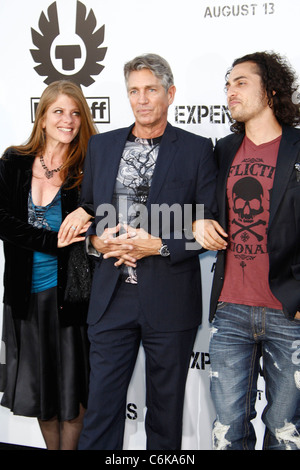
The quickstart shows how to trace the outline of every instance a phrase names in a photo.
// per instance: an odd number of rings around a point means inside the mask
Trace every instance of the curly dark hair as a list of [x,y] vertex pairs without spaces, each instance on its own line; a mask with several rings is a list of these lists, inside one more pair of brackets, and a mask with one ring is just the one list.
[[[296,74],[284,58],[273,52],[256,52],[244,56],[235,60],[232,65],[226,76],[227,78],[233,67],[244,62],[252,62],[256,64],[262,81],[262,84],[267,93],[269,106],[273,109],[274,114],[281,125],[297,126],[300,122],[300,105],[296,102],[297,82]],[[236,133],[243,133],[245,130],[245,124],[242,122],[234,121],[231,126],[231,130]]]

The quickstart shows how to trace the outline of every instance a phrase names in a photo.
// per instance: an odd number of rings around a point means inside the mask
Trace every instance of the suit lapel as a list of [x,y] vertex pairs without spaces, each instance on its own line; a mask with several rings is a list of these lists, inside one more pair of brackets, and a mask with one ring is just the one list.
[[157,159],[153,176],[147,204],[148,206],[156,201],[162,188],[170,166],[172,162],[178,147],[176,143],[177,139],[177,135],[175,129],[168,123],[163,136],[160,146],[159,153]]
[[275,174],[270,206],[270,211],[269,228],[273,221],[274,217],[282,199],[294,168],[295,163],[300,150],[300,145],[299,134],[294,132],[294,128],[283,127],[282,137],[279,149]]
[[219,195],[218,202],[220,209],[220,218],[219,222],[223,227],[227,227],[227,180],[230,168],[232,164],[234,158],[244,138],[244,134],[233,134],[231,139],[227,142],[227,144],[221,152],[218,163],[219,171],[218,184],[218,188],[217,190]]
[[235,134],[237,135],[232,135],[232,139],[229,140],[224,148],[224,150],[222,150],[221,159],[218,164],[219,164],[219,168],[222,169],[224,164],[226,172],[224,183],[226,188],[226,182],[230,167],[231,167],[234,158],[238,150],[241,145],[244,138],[244,134]]
[[110,145],[109,150],[109,155],[102,163],[101,162],[102,166],[101,170],[102,178],[101,184],[99,181],[99,185],[101,188],[101,193],[103,197],[103,202],[112,201],[115,185],[116,180],[119,168],[120,162],[127,139],[130,132],[133,126],[127,128],[121,129],[119,133],[115,135]]

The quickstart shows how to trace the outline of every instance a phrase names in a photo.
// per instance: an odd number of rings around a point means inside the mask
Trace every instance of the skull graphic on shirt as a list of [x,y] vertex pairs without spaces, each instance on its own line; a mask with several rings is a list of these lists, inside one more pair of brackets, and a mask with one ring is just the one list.
[[250,177],[242,178],[235,183],[232,190],[233,206],[233,210],[238,216],[239,220],[245,223],[251,223],[254,221],[254,217],[258,215],[263,212],[262,200],[263,194],[263,189],[261,185],[255,178]]

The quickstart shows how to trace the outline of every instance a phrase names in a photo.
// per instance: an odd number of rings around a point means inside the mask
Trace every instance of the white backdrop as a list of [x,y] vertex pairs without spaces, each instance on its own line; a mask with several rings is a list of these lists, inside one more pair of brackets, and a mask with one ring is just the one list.
[[[103,43],[97,42],[96,46],[107,48],[100,59],[103,69],[100,73],[95,66],[84,69],[85,54],[93,48],[89,39],[75,33],[77,0],[0,0],[0,135],[1,153],[7,146],[24,142],[30,134],[35,103],[46,86],[44,81],[62,72],[69,78],[84,70],[86,80],[92,75],[91,83],[81,87],[95,113],[98,129],[103,132],[130,124],[133,118],[128,102],[123,77],[123,64],[140,53],[153,52],[162,55],[169,61],[174,74],[177,90],[175,101],[169,111],[169,122],[192,132],[216,139],[229,133],[229,125],[224,88],[224,75],[234,59],[247,53],[265,50],[272,50],[286,56],[299,74],[300,61],[297,37],[300,11],[300,2],[296,0],[257,0],[253,2],[242,0],[155,0],[81,0],[91,21],[91,34],[104,27]],[[209,390],[209,366],[208,343],[209,339],[208,306],[214,258],[212,252],[201,256],[204,300],[203,323],[196,340],[187,383],[184,418],[183,449],[211,450],[211,429],[214,413]],[[143,350],[141,349],[134,375],[129,389],[124,449],[145,449],[143,422],[145,411]],[[0,442],[4,442],[39,447],[45,446],[35,419],[13,416],[9,410],[0,407]],[[55,54],[59,45],[68,46],[80,45],[81,59],[69,47],[70,55],[76,59],[68,65],[65,56]],[[59,30],[50,41],[47,25],[56,26],[47,13],[50,6],[58,10]],[[39,64],[30,51],[41,49],[38,55],[46,68],[41,76],[34,68]],[[258,387],[260,391],[257,409],[260,416],[264,401],[264,385],[261,377]],[[257,418],[258,450],[261,446],[263,427]],[[32,28],[42,40],[40,44],[33,43]],[[3,258],[1,250],[0,269],[3,270]],[[43,11],[46,21],[39,23]],[[2,283],[0,283],[0,296],[2,296]],[[45,61],[48,53],[51,60]]]

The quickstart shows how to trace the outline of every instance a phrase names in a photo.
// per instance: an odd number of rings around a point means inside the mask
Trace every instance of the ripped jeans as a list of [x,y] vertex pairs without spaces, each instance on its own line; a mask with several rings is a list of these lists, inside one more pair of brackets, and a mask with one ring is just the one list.
[[286,318],[281,310],[249,306],[220,302],[212,325],[210,347],[211,377],[211,392],[217,415],[213,431],[213,445],[215,450],[255,450],[256,439],[255,431],[251,421],[256,415],[255,407],[260,356],[263,356],[263,371],[266,388],[267,405],[263,412],[262,419],[266,427],[263,448],[267,450],[300,450],[300,320],[291,321]]

